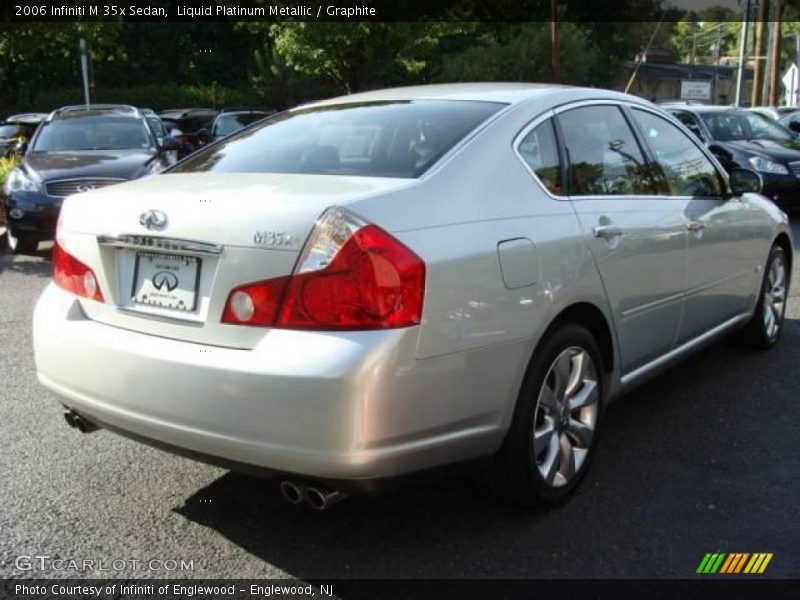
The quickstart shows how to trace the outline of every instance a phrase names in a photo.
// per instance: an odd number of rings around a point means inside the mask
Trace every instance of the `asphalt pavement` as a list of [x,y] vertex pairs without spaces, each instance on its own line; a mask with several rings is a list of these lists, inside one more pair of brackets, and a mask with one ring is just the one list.
[[[800,452],[798,444],[800,416],[800,285],[793,286],[783,337],[774,351],[753,354],[722,341],[608,407],[596,459],[578,494],[560,509],[531,511],[511,507],[468,479],[451,479],[373,499],[352,498],[321,514],[287,505],[279,496],[276,484],[176,457],[105,432],[83,436],[65,425],[57,399],[36,382],[31,343],[32,306],[51,275],[48,250],[27,258],[0,254],[0,474],[0,577],[293,577],[317,580],[328,578],[500,578],[691,577],[706,552],[773,552],[765,577],[800,576]],[[104,570],[52,570],[52,558],[103,561]],[[113,560],[164,562],[115,570]],[[193,561],[180,571],[172,561]],[[51,559],[19,559],[39,555]]]

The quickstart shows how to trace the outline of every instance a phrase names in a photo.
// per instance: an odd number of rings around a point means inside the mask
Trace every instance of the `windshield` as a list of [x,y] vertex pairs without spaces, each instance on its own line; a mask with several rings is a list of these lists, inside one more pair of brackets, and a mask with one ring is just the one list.
[[708,127],[713,139],[719,141],[762,140],[789,141],[794,139],[793,134],[784,126],[762,115],[751,112],[710,112],[699,114]]
[[52,121],[44,124],[34,143],[33,152],[42,152],[106,150],[150,149],[153,143],[143,120],[123,117],[79,117]]
[[20,136],[25,136],[29,134],[29,131],[25,131],[23,127],[17,124],[5,124],[0,126],[0,138],[14,138]]
[[504,105],[490,102],[425,100],[381,103],[351,104],[317,107],[277,115],[250,129],[241,132],[191,156],[170,172],[218,171],[225,172],[328,174],[381,177],[418,177],[459,141]]
[[218,136],[226,136],[236,132],[250,124],[269,115],[265,113],[232,113],[220,115],[215,121],[213,135]]

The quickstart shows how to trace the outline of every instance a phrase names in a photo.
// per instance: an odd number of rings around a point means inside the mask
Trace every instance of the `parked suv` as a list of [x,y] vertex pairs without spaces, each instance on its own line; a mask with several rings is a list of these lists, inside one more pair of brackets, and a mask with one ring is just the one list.
[[[102,427],[190,457],[276,477],[287,500],[321,509],[353,492],[369,493],[443,465],[480,459],[499,490],[519,503],[560,502],[577,486],[594,456],[606,403],[716,339],[734,332],[756,349],[775,347],[782,331],[794,251],[788,218],[758,192],[760,177],[750,169],[732,169],[728,176],[710,152],[673,118],[643,99],[609,91],[545,85],[491,83],[412,87],[350,95],[287,111],[196,152],[163,175],[67,198],[53,255],[54,279],[39,298],[34,317],[34,348],[39,380],[66,405],[66,422],[84,433]],[[728,402],[751,406],[750,399],[731,397]]]
[[132,106],[118,105],[66,106],[51,113],[38,129],[29,143],[21,164],[10,173],[6,180],[2,194],[7,226],[6,243],[15,254],[33,252],[40,241],[53,239],[59,210],[65,197],[159,172],[170,164],[166,154],[177,149],[177,144],[168,137],[159,145],[143,114]]
[[180,142],[181,146],[179,153],[180,157],[186,156],[201,147],[207,140],[208,132],[218,112],[216,109],[206,108],[175,108],[164,110],[158,114],[165,126],[169,134]]

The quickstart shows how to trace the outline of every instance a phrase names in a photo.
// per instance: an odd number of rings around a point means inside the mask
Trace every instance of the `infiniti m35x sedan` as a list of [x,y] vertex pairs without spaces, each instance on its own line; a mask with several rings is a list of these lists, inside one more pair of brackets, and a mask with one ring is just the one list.
[[793,247],[787,216],[759,192],[760,175],[742,168],[727,173],[698,140],[675,119],[642,99],[609,91],[528,84],[463,84],[391,89],[317,102],[270,117],[198,152],[160,175],[69,197],[61,210],[53,256],[54,278],[38,302],[33,323],[38,379],[62,399],[68,424],[85,432],[103,428],[200,460],[277,477],[285,499],[321,509],[350,493],[370,493],[441,466],[481,459],[497,489],[519,503],[559,502],[576,487],[590,464],[607,402],[722,335],[734,332],[754,348],[769,349],[779,340],[786,306]]

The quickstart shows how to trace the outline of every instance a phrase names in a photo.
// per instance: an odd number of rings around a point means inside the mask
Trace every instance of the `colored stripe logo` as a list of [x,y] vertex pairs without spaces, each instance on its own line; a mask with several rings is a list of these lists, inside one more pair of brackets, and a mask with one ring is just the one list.
[[697,574],[763,574],[767,566],[773,557],[773,553],[706,553],[696,571]]

